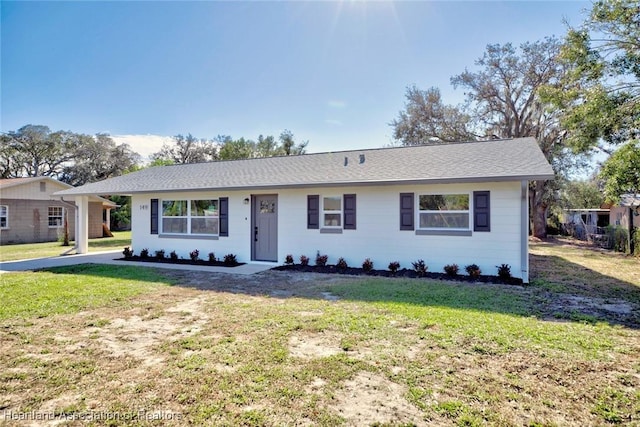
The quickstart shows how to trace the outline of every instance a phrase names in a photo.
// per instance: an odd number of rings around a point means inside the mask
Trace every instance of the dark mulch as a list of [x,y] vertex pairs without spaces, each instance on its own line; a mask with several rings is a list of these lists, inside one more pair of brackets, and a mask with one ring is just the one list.
[[178,258],[180,259],[163,258],[149,257],[143,258],[137,255],[130,257],[126,257],[116,259],[122,261],[131,261],[144,262],[157,263],[172,264],[195,265],[207,266],[228,267],[235,267],[246,264],[237,262],[233,264],[227,264],[222,261],[216,261],[212,262],[207,260],[198,260],[194,261],[190,259]]
[[457,275],[453,276],[443,273],[428,272],[420,278],[414,269],[400,269],[394,275],[388,270],[373,270],[366,272],[361,268],[355,268],[349,267],[345,269],[340,269],[334,265],[320,266],[305,266],[298,264],[293,265],[284,265],[272,268],[273,270],[282,271],[289,271],[308,272],[330,274],[339,274],[359,276],[388,277],[445,280],[451,280],[460,282],[481,283],[498,283],[514,285],[522,285],[522,280],[517,278],[502,279],[497,276],[486,275],[482,275],[476,278],[473,278],[467,275]]

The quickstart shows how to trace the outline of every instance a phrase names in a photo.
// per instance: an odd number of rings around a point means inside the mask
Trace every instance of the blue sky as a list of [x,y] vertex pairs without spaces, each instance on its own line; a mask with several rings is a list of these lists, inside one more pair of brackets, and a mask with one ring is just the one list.
[[440,86],[446,103],[460,103],[464,96],[461,90],[454,90],[449,83],[450,77],[472,67],[489,43],[520,43],[566,33],[563,19],[576,26],[581,23],[590,2],[506,2],[367,2],[351,1],[329,2],[152,2],[1,2],[1,131],[15,130],[26,124],[45,124],[52,128],[88,133],[107,132],[113,135],[126,135],[133,149],[144,153],[151,149],[137,135],[171,136],[182,132],[209,139],[219,134],[256,139],[259,134],[277,136],[284,128],[292,131],[298,140],[309,140],[309,152],[381,147],[392,142],[390,123],[404,106],[405,87],[415,84],[420,87]]

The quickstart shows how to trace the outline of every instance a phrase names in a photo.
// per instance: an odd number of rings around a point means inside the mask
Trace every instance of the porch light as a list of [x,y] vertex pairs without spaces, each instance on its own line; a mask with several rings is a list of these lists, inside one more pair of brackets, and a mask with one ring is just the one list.
[[246,199],[245,197],[243,201],[245,205],[248,205],[250,201],[251,200],[247,197]]

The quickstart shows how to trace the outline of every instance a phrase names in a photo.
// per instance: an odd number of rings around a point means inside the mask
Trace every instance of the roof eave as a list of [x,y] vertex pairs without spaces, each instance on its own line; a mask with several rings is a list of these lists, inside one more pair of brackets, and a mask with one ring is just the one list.
[[537,174],[535,175],[523,175],[501,176],[450,178],[412,179],[402,180],[381,180],[359,181],[340,181],[294,184],[273,184],[242,186],[210,187],[175,189],[146,189],[133,191],[113,189],[109,190],[102,190],[98,192],[76,192],[80,187],[69,190],[64,190],[52,194],[62,196],[118,195],[130,196],[136,194],[162,193],[206,191],[235,191],[258,190],[268,190],[294,188],[348,187],[371,186],[416,185],[452,184],[457,183],[513,182],[547,180],[555,178],[553,174]]

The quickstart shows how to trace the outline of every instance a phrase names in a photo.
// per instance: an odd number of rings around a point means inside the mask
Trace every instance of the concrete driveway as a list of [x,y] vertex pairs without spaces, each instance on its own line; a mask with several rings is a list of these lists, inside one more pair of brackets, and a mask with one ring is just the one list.
[[0,273],[16,271],[31,271],[46,268],[84,264],[88,263],[103,264],[118,266],[129,265],[167,269],[198,271],[217,273],[237,274],[248,275],[268,270],[278,265],[277,263],[248,263],[237,267],[195,266],[191,265],[141,262],[127,262],[115,260],[122,257],[121,250],[114,250],[112,251],[42,258],[14,261],[0,262]]

